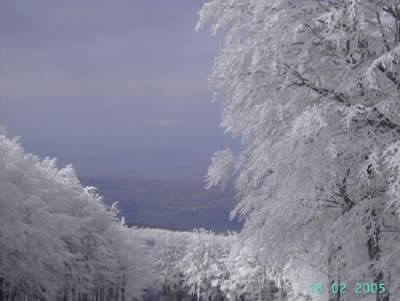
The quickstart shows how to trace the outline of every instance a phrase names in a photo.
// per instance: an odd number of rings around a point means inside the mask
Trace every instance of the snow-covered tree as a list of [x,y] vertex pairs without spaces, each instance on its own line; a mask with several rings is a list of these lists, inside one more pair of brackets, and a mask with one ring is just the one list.
[[[94,187],[82,187],[71,165],[59,170],[55,161],[47,158],[42,160],[36,156],[24,152],[17,139],[9,139],[3,131],[0,135],[0,300],[22,300],[38,298],[49,300],[88,300],[89,296],[109,300],[130,299],[140,296],[142,291],[150,281],[148,273],[143,272],[143,265],[150,262],[142,240],[119,221],[116,204],[110,210],[103,204],[103,199]],[[129,284],[129,290],[124,289]],[[142,281],[136,281],[141,277]]]
[[153,230],[153,237],[147,234],[147,240],[149,243],[154,245],[152,253],[152,258],[154,258],[154,266],[155,272],[158,276],[158,282],[157,286],[162,289],[162,294],[166,295],[171,300],[176,299],[178,294],[181,294],[184,289],[183,280],[183,275],[184,269],[179,264],[187,252],[188,250],[188,243],[191,236],[191,232],[180,232],[160,230]]
[[[232,240],[229,245],[229,254],[224,259],[225,268],[228,272],[228,276],[223,280],[222,278],[221,289],[227,299],[235,301],[243,298],[246,300],[278,300],[279,295],[275,283],[279,283],[281,279],[276,279],[276,275],[272,275],[272,268],[268,267],[254,255],[255,254],[250,245],[243,245],[242,240],[239,236],[235,235],[229,238]],[[286,288],[282,285],[280,285],[282,294]]]
[[212,299],[222,295],[221,289],[221,285],[228,275],[228,272],[225,265],[225,260],[229,253],[231,237],[219,235],[215,235],[212,231],[208,231],[204,229],[195,229],[188,244],[185,256],[179,261],[179,266],[183,272],[184,278],[184,284],[190,288],[190,293],[194,294],[199,298],[201,297],[206,300]]
[[[210,22],[212,35],[222,30],[224,44],[216,60],[210,81],[214,88],[225,93],[225,99],[222,125],[231,135],[242,137],[242,150],[235,161],[228,151],[217,153],[207,179],[209,184],[219,183],[233,169],[237,175],[236,186],[240,202],[232,214],[244,216],[247,222],[241,235],[244,243],[248,240],[258,257],[275,264],[277,269],[289,276],[292,287],[303,300],[310,294],[310,283],[322,282],[328,292],[332,283],[345,282],[349,288],[344,295],[330,293],[329,299],[352,300],[355,282],[386,283],[386,293],[376,294],[376,300],[387,300],[399,297],[399,236],[400,180],[399,176],[400,118],[399,94],[400,50],[400,3],[396,0],[342,0],[322,1],[300,0],[214,0],[204,5],[200,13],[199,28]],[[313,293],[312,298],[326,300],[326,295]],[[362,294],[356,297],[370,298]]]

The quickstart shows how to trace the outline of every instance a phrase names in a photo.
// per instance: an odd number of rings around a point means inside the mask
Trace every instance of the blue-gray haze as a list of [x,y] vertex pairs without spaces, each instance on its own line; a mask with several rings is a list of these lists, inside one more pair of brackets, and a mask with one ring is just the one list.
[[194,29],[198,18],[197,13],[205,1],[134,1],[73,0],[63,1],[41,0],[2,0],[0,6],[0,123],[6,127],[10,135],[22,137],[21,141],[26,150],[42,156],[59,157],[59,166],[72,163],[80,175],[92,176],[134,177],[168,179],[203,179],[213,152],[235,143],[229,137],[223,136],[223,130],[219,128],[221,102],[212,103],[207,81],[218,46],[218,40],[209,37],[206,31],[196,33]]

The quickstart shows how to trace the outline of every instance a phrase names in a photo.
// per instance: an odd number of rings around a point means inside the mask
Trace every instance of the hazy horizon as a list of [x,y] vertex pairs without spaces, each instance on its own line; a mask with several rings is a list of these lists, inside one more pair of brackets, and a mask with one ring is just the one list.
[[211,70],[219,39],[210,37],[207,31],[195,32],[197,14],[205,0],[197,3],[177,1],[161,2],[139,2],[121,1],[116,5],[106,1],[89,1],[83,3],[77,0],[59,3],[43,0],[33,2],[5,0],[0,13],[2,24],[2,41],[0,84],[2,91],[0,102],[0,124],[5,126],[10,136],[21,136],[21,142],[26,151],[41,156],[57,157],[60,167],[71,163],[76,169],[79,176],[96,176],[190,180],[200,181],[204,178],[213,153],[228,146],[235,148],[240,143],[222,134],[223,130],[219,128],[221,100],[211,103],[212,94],[207,85],[207,78]]

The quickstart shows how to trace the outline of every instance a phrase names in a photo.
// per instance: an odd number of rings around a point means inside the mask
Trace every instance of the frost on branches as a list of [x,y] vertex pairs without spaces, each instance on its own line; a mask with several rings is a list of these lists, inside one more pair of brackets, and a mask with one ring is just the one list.
[[59,170],[55,161],[47,158],[42,160],[34,155],[25,152],[16,139],[8,139],[4,132],[0,132],[0,300],[91,300],[95,297],[110,300],[130,300],[141,295],[142,291],[151,281],[150,262],[141,240],[137,239],[135,234],[120,223],[116,204],[109,210],[103,203],[102,198],[94,187],[82,187],[71,165]]
[[234,153],[228,148],[223,151],[219,151],[214,154],[211,165],[208,171],[208,174],[206,180],[206,188],[210,188],[213,186],[219,185],[224,190],[227,184],[231,177],[234,170],[234,166],[235,158]]
[[400,105],[400,2],[396,0],[337,0],[325,1],[297,0],[215,0],[203,5],[197,29],[209,23],[212,34],[222,33],[224,42],[209,80],[215,89],[226,94],[221,125],[232,135],[242,137],[242,150],[233,163],[234,156],[226,151],[217,153],[210,169],[208,184],[218,184],[233,169],[237,174],[236,187],[240,201],[233,213],[245,217],[246,223],[241,236],[243,245],[249,244],[260,264],[266,264],[291,282],[294,300],[311,298],[315,300],[355,300],[350,289],[345,295],[310,295],[310,283],[322,282],[327,287],[336,282],[343,282],[353,288],[355,283],[385,283],[388,292],[377,296],[361,295],[356,298],[375,298],[379,300],[397,300],[400,296],[400,224],[399,220],[400,206]]

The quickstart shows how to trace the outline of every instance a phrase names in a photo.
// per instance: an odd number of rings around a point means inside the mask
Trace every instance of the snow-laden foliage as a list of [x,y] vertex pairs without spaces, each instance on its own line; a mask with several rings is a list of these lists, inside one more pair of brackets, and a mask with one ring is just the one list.
[[152,234],[151,236],[150,233],[146,234],[150,242],[154,245],[152,258],[154,258],[155,264],[155,271],[158,276],[157,280],[157,284],[155,287],[160,287],[164,286],[165,295],[169,296],[169,298],[174,298],[178,293],[184,289],[183,282],[183,270],[179,265],[179,263],[182,259],[187,251],[187,247],[191,236],[191,232],[178,232],[157,230],[151,230]]
[[[244,245],[248,243],[261,263],[278,272],[291,283],[293,300],[327,300],[327,295],[310,294],[310,283],[322,282],[328,289],[332,282],[344,282],[351,288],[356,282],[385,283],[391,290],[377,298],[400,298],[399,238],[400,188],[399,166],[400,110],[399,102],[400,80],[400,12],[398,0],[336,0],[330,1],[292,0],[215,0],[205,4],[201,10],[197,30],[210,23],[212,35],[222,31],[223,45],[215,62],[210,82],[216,91],[224,91],[225,97],[222,125],[231,135],[242,137],[242,151],[235,156],[226,151],[217,153],[210,169],[208,185],[217,184],[229,174],[237,174],[236,187],[240,201],[233,213],[245,217],[246,225],[240,236]],[[356,296],[349,291],[339,300],[353,300],[357,298],[372,298],[367,295]]]
[[185,256],[181,259],[179,263],[184,275],[184,283],[190,288],[190,292],[194,294],[199,298],[202,297],[206,300],[210,297],[214,297],[221,295],[220,290],[221,284],[227,276],[227,270],[225,269],[224,260],[228,253],[229,247],[226,245],[229,241],[229,237],[217,237],[210,232],[203,229],[201,229],[194,232],[194,235],[189,242]]
[[206,189],[210,188],[213,186],[219,185],[224,190],[229,180],[231,179],[234,168],[235,156],[231,149],[227,148],[227,149],[215,153],[212,160],[211,166],[209,167],[208,174],[206,180]]
[[25,152],[16,139],[8,139],[3,131],[0,135],[0,288],[0,295],[24,292],[28,296],[44,297],[48,300],[55,300],[60,297],[70,300],[74,295],[82,297],[99,294],[99,290],[108,290],[108,296],[121,294],[125,286],[130,287],[124,293],[127,300],[140,295],[142,289],[146,286],[152,277],[146,269],[149,263],[143,243],[134,234],[121,224],[117,215],[118,211],[116,203],[110,211],[103,203],[102,198],[94,187],[82,187],[71,165],[59,170],[56,166],[56,160],[47,158],[41,159]]
[[159,279],[153,289],[160,290],[160,283],[165,285],[162,295],[174,300],[183,295],[202,300],[218,300],[222,298],[229,300],[276,300],[286,298],[293,290],[288,280],[283,278],[272,265],[266,266],[256,255],[250,245],[242,245],[242,239],[235,233],[218,234],[202,229],[196,229],[191,232],[182,233],[166,231],[162,231],[157,235],[155,229],[147,233],[142,231],[153,246],[152,251],[152,257],[156,259],[155,272],[159,275]]

